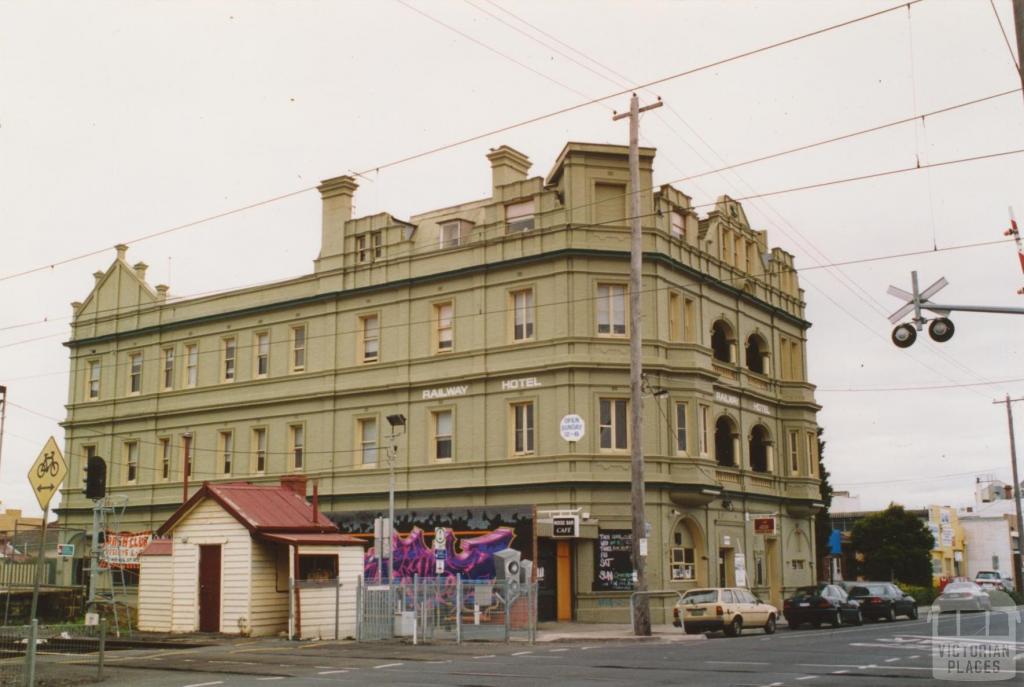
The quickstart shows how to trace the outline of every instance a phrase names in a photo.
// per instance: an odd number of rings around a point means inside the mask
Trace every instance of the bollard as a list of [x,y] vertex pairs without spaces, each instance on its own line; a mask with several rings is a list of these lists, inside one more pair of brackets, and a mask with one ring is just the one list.
[[105,652],[106,630],[106,619],[104,618],[100,620],[99,627],[99,642],[97,668],[97,680],[103,680],[103,675]]
[[36,646],[38,635],[38,620],[34,617],[31,621],[28,640],[26,648],[26,687],[34,687],[35,683],[35,676]]

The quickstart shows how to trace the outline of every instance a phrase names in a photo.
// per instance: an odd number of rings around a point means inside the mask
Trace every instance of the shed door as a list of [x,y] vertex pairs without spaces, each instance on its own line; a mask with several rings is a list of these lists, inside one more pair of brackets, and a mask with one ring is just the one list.
[[221,566],[221,545],[200,545],[199,550],[199,632],[220,632]]

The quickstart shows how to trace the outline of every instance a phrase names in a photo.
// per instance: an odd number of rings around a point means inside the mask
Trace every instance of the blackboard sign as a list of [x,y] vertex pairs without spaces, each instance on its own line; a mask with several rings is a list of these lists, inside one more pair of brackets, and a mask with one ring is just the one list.
[[595,552],[595,565],[593,591],[630,591],[634,588],[633,577],[633,567],[631,559],[632,547],[632,535],[631,530],[599,530]]

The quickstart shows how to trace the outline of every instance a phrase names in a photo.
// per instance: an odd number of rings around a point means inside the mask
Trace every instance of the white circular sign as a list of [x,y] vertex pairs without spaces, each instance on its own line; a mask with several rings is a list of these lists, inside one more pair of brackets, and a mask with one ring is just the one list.
[[585,434],[585,421],[578,415],[570,414],[563,417],[560,423],[560,434],[563,439],[570,442],[575,442],[580,440]]

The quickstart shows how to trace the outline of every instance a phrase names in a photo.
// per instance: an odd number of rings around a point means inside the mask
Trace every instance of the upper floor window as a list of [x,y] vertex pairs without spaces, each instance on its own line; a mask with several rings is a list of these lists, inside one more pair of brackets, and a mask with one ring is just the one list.
[[163,437],[159,439],[160,464],[160,480],[167,481],[170,475],[171,451],[171,439],[168,437]]
[[356,245],[357,261],[361,263],[367,261],[369,256],[367,246],[367,235],[363,234],[355,237]]
[[452,301],[434,304],[435,335],[435,344],[437,352],[447,352],[453,350],[453,345],[454,341],[453,332],[454,327],[453,318],[454,313]]
[[143,356],[141,352],[129,354],[129,394],[137,394],[141,392],[142,380],[142,370]]
[[790,470],[792,474],[799,474],[800,470],[799,462],[798,443],[798,432],[792,429],[788,434],[789,440],[788,445],[790,461]]
[[683,402],[676,402],[676,450],[680,453],[687,453],[687,403]]
[[235,380],[236,358],[236,339],[233,337],[223,339],[223,369],[222,380],[228,382]]
[[371,241],[374,260],[382,257],[382,235],[381,231],[371,232]]
[[190,479],[192,478],[194,471],[192,451],[193,443],[193,436],[189,433],[182,434],[182,442],[183,474],[187,475]]
[[139,443],[136,441],[130,441],[124,443],[124,455],[126,470],[126,484],[133,484],[137,481],[139,465],[138,463],[139,457]]
[[746,349],[746,354],[747,366],[749,370],[756,373],[765,375],[770,374],[770,356],[766,342],[759,334],[752,334],[747,338]]
[[598,334],[622,335],[626,333],[625,315],[626,309],[625,302],[626,286],[618,284],[599,284],[597,288],[597,328]]
[[174,379],[175,351],[173,347],[163,348],[163,366],[162,387],[165,391],[173,388]]
[[292,371],[304,371],[306,362],[306,329],[305,324],[291,327],[291,367]]
[[672,237],[680,239],[684,238],[685,234],[685,227],[683,213],[676,211],[669,212],[670,220],[670,233]]
[[267,449],[267,430],[264,428],[255,428],[253,431],[252,444],[254,471],[258,474],[264,473],[266,469]]
[[435,460],[450,460],[453,455],[453,414],[452,410],[442,410],[432,412],[434,429],[433,444]]
[[682,341],[683,335],[683,312],[681,303],[682,299],[679,293],[673,291],[669,293],[669,315],[668,319],[669,327],[669,340],[675,342]]
[[292,460],[292,468],[297,470],[304,468],[304,426],[299,424],[289,426],[290,444],[289,450]]
[[459,219],[454,221],[446,222],[440,225],[439,240],[440,249],[449,248],[459,246],[462,240],[462,223]]
[[718,465],[729,467],[736,467],[738,457],[736,447],[738,443],[738,434],[735,422],[730,418],[723,415],[716,420],[715,431],[715,455]]
[[98,399],[100,396],[100,378],[101,364],[99,360],[90,360],[87,364],[88,368],[87,391],[87,397],[90,399]]
[[513,434],[513,455],[525,455],[534,453],[534,402],[524,402],[512,404]]
[[760,472],[772,472],[773,468],[772,461],[772,450],[770,437],[767,430],[764,426],[757,424],[751,431],[749,442],[749,455],[750,467],[753,471]]
[[816,433],[812,432],[806,432],[806,439],[809,473],[812,476],[817,476],[818,460],[818,445]]
[[628,214],[626,210],[626,184],[614,184],[597,182],[595,186],[594,212],[595,224],[600,226],[628,224]]
[[265,332],[255,334],[255,364],[254,375],[257,379],[267,377],[269,370],[270,335]]
[[628,428],[627,411],[628,403],[626,399],[610,399],[602,398],[599,402],[599,423],[600,449],[628,449]]
[[780,371],[782,379],[797,381],[803,379],[803,367],[801,357],[801,346],[800,341],[783,336],[780,336],[779,345]]
[[709,452],[709,423],[710,407],[703,404],[699,406],[699,453],[703,456],[707,456]]
[[363,418],[358,421],[358,428],[360,440],[359,448],[361,456],[361,461],[363,465],[377,465],[377,459],[378,445],[377,422],[376,418]]
[[371,315],[366,315],[360,318],[361,344],[361,362],[376,362],[379,358],[380,329],[379,326],[379,316],[375,314]]
[[711,345],[715,359],[724,362],[731,363],[735,363],[735,337],[729,324],[723,320],[717,320],[712,327]]
[[534,216],[534,200],[530,200],[516,203],[505,206],[505,216],[507,229],[507,233],[516,233],[528,231],[534,229],[535,225]]
[[534,334],[534,293],[532,288],[512,292],[511,296],[513,315],[513,341],[531,340]]
[[219,433],[219,461],[221,469],[221,473],[225,475],[230,475],[232,471],[233,443],[233,432],[229,431],[223,431]]
[[197,385],[198,373],[198,344],[187,344],[185,347],[185,373],[184,386],[189,387],[194,387]]

